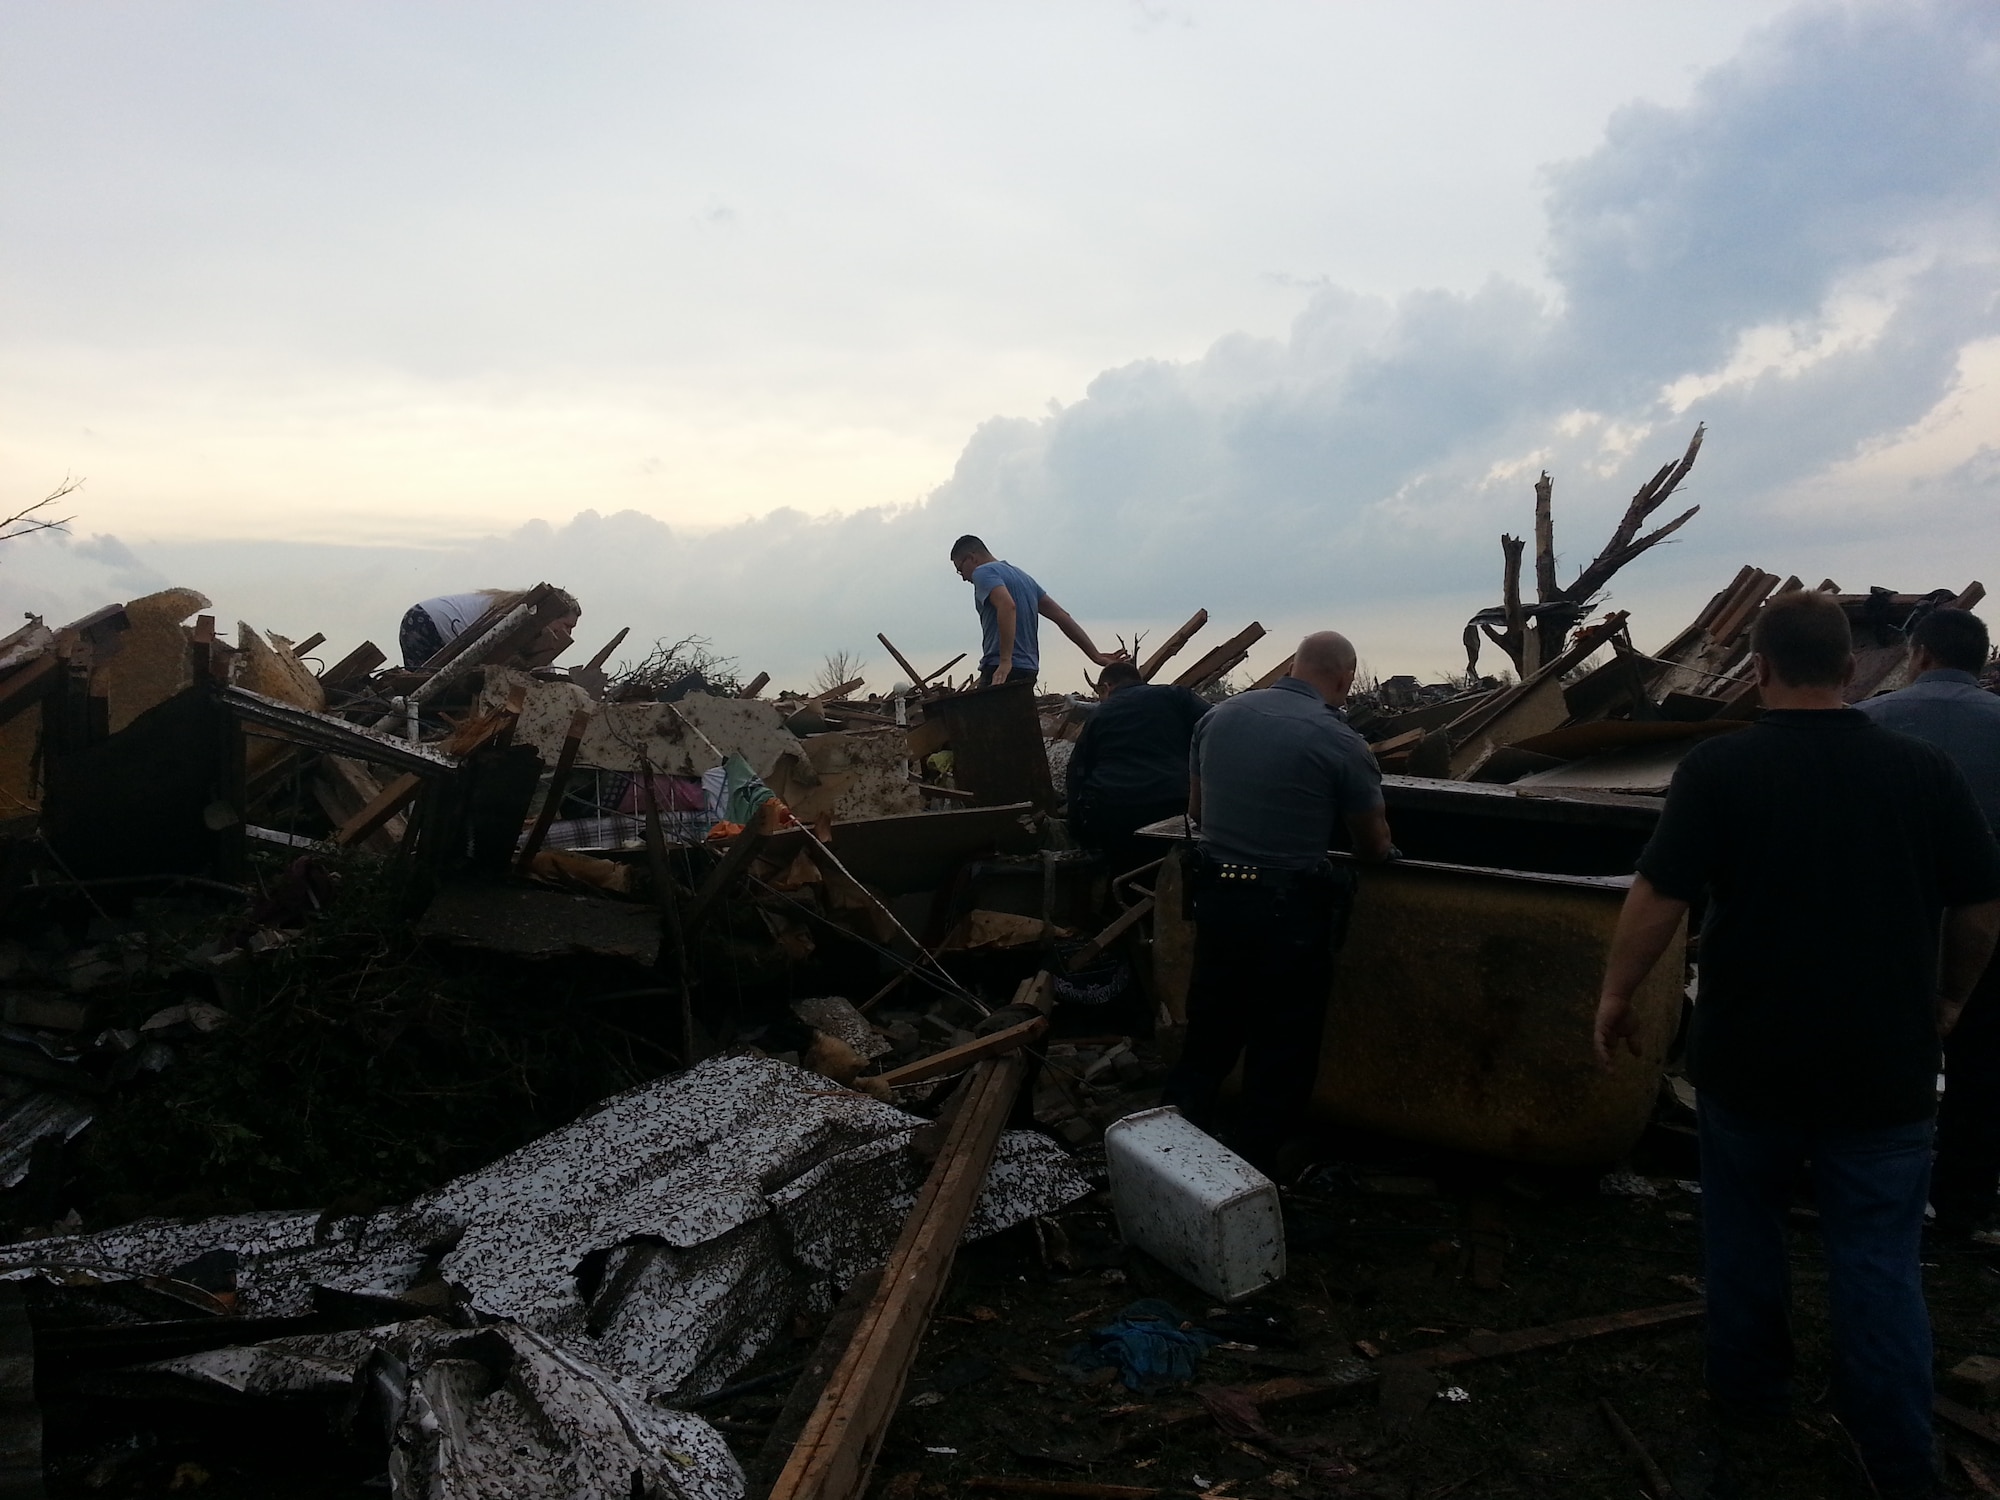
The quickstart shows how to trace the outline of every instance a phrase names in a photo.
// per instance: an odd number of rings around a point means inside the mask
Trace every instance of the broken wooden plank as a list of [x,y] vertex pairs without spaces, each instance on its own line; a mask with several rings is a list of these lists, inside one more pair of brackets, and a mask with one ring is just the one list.
[[527,874],[559,812],[568,781],[573,771],[583,736],[592,716],[590,708],[579,708],[573,712],[545,797],[534,824],[516,860],[516,873]]
[[1210,618],[1206,609],[1199,609],[1157,649],[1147,657],[1140,669],[1142,678],[1150,682],[1165,663],[1178,653],[1196,633],[1204,627]]
[[1676,1492],[1655,1460],[1606,1398],[1600,1397],[1597,1406],[1619,1442],[1638,1469],[1653,1500],[1677,1500]]
[[349,690],[386,662],[386,654],[372,642],[365,642],[319,675],[321,684],[328,691]]
[[[358,843],[379,829],[414,800],[425,779],[414,772],[402,774],[336,831],[332,842],[344,847]],[[512,729],[525,696],[525,687],[516,686],[506,709],[473,717],[452,730],[437,748],[444,754],[462,759]]]
[[294,656],[302,659],[306,654],[324,643],[326,639],[325,634],[316,632],[291,646],[291,651]]
[[961,661],[965,659],[967,653],[961,652],[939,668],[928,674],[919,680],[916,685],[921,688],[927,686],[936,679],[942,676]]
[[920,686],[923,680],[917,670],[890,641],[884,633],[878,632],[877,638],[889,653],[906,675],[907,679],[913,688]]
[[1990,1418],[1948,1397],[1936,1394],[1933,1399],[1933,1410],[1938,1417],[1965,1432],[2000,1449],[2000,1427]]
[[1278,681],[1291,673],[1295,662],[1295,655],[1289,655],[1253,682],[1250,690],[1258,690],[1271,687]]
[[1246,656],[1249,648],[1267,633],[1262,624],[1253,621],[1247,628],[1212,650],[1174,680],[1176,685],[1197,689],[1230,670]]
[[1165,1493],[1161,1488],[1072,1481],[1044,1481],[1001,1476],[975,1476],[965,1481],[965,1488],[971,1492],[1013,1494],[1042,1497],[1046,1500],[1149,1500]]
[[1576,1319],[1504,1333],[1473,1333],[1461,1342],[1386,1356],[1377,1362],[1377,1368],[1397,1363],[1439,1368],[1541,1349],[1613,1333],[1665,1326],[1701,1318],[1706,1304],[1698,1300]]
[[1146,896],[1122,913],[1095,937],[1070,957],[1067,966],[1070,972],[1077,972],[1096,960],[1103,951],[1153,910],[1154,902],[1152,896]]
[[796,1444],[879,1287],[883,1270],[877,1266],[859,1274],[837,1303],[797,1381],[793,1385],[754,1463],[748,1466],[752,1483],[749,1494],[762,1500]]
[[754,699],[758,697],[771,680],[769,672],[759,672],[749,683],[744,685],[738,692],[738,697],[746,699]]
[[750,824],[737,837],[694,894],[683,916],[682,929],[684,939],[690,941],[715,903],[745,875],[763,844],[776,830],[782,804],[774,797],[759,804]]
[[906,1086],[946,1076],[969,1067],[977,1062],[1014,1052],[1046,1031],[1049,1024],[1045,1018],[1036,1018],[939,1052],[877,1075],[878,1081],[892,1088]]
[[[866,1487],[876,1455],[897,1406],[920,1341],[944,1287],[958,1243],[981,1192],[1002,1130],[1028,1073],[1028,1060],[1017,1053],[977,1063],[960,1088],[961,1099],[938,1157],[888,1259],[879,1286],[771,1492],[770,1500],[854,1500]],[[1046,1013],[1050,1004],[1050,977],[1045,971],[1022,985],[1016,1000]]]

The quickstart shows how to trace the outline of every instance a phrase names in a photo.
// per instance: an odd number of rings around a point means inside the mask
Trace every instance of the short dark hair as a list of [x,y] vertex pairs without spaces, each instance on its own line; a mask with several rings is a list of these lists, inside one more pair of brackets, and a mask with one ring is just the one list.
[[971,534],[963,534],[951,546],[949,556],[954,559],[970,553],[989,551],[988,547],[978,536]]
[[1143,682],[1145,680],[1138,666],[1129,660],[1121,660],[1108,663],[1100,673],[1099,686],[1106,689],[1117,686]]
[[1846,679],[1852,657],[1852,632],[1845,612],[1831,595],[1816,591],[1799,590],[1773,598],[1759,613],[1751,631],[1751,651],[1764,656],[1780,681],[1793,688],[1841,686]]
[[1939,607],[1924,616],[1910,633],[1909,644],[1912,650],[1922,648],[1944,667],[1976,673],[1985,668],[1990,650],[1990,639],[1986,623],[1969,611],[1950,607]]

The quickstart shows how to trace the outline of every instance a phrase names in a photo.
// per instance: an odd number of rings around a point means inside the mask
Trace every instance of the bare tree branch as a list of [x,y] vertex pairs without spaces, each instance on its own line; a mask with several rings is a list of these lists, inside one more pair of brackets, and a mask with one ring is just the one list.
[[1557,598],[1581,606],[1594,597],[1620,568],[1676,529],[1699,510],[1699,506],[1644,538],[1635,541],[1642,523],[1672,495],[1690,471],[1702,446],[1706,426],[1698,425],[1684,455],[1677,461],[1666,464],[1634,495],[1610,540],[1599,554]]
[[62,484],[46,496],[12,515],[0,520],[0,541],[12,540],[42,531],[63,531],[75,519],[73,515],[53,519],[41,517],[37,514],[78,489],[84,480],[66,476]]

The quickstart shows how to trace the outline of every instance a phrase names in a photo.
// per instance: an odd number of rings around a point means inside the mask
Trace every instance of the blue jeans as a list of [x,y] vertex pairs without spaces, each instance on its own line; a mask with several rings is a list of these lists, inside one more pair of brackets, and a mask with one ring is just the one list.
[[1828,1277],[1835,1405],[1878,1484],[1914,1484],[1933,1473],[1931,1332],[1918,1255],[1928,1191],[1933,1124],[1930,1120],[1872,1130],[1798,1126],[1743,1115],[1702,1097],[1699,1108],[1707,1310],[1707,1386],[1723,1416],[1780,1415],[1789,1404],[1792,1363],[1787,1210],[1798,1172],[1809,1163]]

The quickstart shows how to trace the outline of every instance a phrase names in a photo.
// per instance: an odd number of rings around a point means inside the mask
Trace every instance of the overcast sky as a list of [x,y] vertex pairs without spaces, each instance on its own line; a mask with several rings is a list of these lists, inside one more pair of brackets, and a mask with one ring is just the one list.
[[[1095,4],[1029,5],[23,4],[0,4],[1,497],[20,503],[78,474],[76,539],[0,553],[0,608],[69,615],[171,578],[262,626],[390,645],[401,608],[424,593],[550,578],[584,598],[584,636],[708,634],[752,669],[803,675],[827,648],[870,652],[877,628],[937,662],[970,640],[970,604],[941,555],[958,530],[978,529],[1105,637],[1209,607],[1221,624],[1342,625],[1380,671],[1449,668],[1462,619],[1496,592],[1498,531],[1523,528],[1533,473],[1553,469],[1566,568],[1586,562],[1637,481],[1710,422],[1685,543],[1638,563],[1617,591],[1646,639],[1663,639],[1743,561],[1861,586],[1959,586],[1999,545],[2000,9],[1988,4]],[[1050,649],[1064,686],[1081,663]]]

